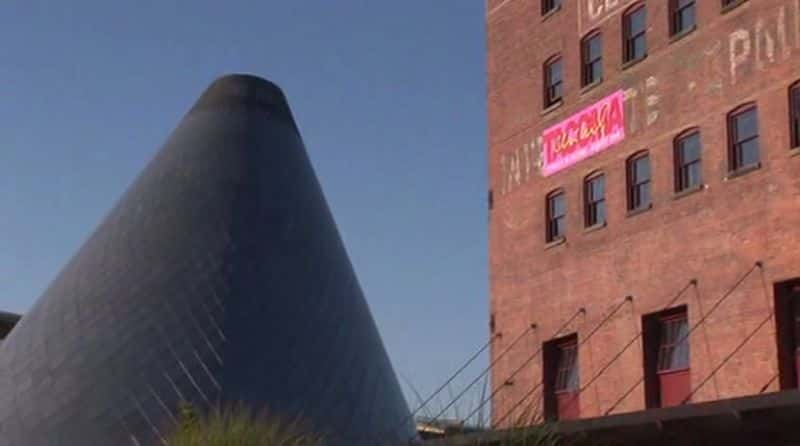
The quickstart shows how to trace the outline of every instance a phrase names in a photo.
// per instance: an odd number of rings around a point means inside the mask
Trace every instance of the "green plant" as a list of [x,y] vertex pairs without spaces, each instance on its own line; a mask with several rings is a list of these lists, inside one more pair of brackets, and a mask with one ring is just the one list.
[[322,437],[313,433],[310,429],[298,420],[288,421],[272,416],[266,412],[256,413],[241,404],[219,407],[211,410],[206,414],[202,414],[189,404],[183,403],[178,408],[179,420],[173,433],[165,441],[170,446],[315,446],[323,444]]
[[562,436],[558,433],[554,425],[545,423],[536,425],[521,427],[507,431],[506,435],[497,446],[559,446],[563,444]]

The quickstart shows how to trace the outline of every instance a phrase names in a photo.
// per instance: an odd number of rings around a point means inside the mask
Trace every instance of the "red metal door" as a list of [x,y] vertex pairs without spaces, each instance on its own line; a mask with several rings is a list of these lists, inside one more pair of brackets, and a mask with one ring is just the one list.
[[564,391],[556,394],[558,405],[558,419],[563,420],[578,419],[580,416],[579,393],[576,391]]
[[690,380],[689,369],[682,370],[659,372],[659,381],[661,393],[661,403],[662,407],[681,405],[689,397],[691,381]]

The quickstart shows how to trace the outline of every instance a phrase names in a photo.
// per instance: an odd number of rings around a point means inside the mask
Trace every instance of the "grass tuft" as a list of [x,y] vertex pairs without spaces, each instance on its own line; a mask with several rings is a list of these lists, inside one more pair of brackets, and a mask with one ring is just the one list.
[[165,441],[170,446],[317,446],[323,444],[323,438],[315,434],[303,423],[298,420],[289,421],[273,416],[266,412],[256,413],[241,404],[237,404],[213,409],[206,414],[201,414],[191,405],[182,402],[179,408],[179,422],[175,430]]

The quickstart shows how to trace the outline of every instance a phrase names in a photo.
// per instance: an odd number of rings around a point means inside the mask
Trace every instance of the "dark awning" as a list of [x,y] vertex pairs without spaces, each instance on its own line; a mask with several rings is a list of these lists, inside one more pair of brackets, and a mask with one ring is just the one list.
[[[556,427],[558,431],[572,440],[567,444],[612,446],[632,445],[639,446],[711,444],[720,441],[730,444],[784,445],[800,440],[800,393],[796,389],[768,394],[635,412],[559,423]],[[511,436],[518,438],[524,430],[506,430],[489,432],[426,442],[426,446],[451,445],[497,444]]]

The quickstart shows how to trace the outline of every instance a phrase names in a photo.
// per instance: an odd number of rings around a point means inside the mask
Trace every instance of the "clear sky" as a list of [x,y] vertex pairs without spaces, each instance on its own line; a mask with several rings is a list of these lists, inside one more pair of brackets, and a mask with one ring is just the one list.
[[0,22],[0,228],[0,309],[25,313],[116,201],[206,86],[221,73],[246,72],[272,79],[285,90],[397,373],[426,394],[486,340],[488,320],[484,2],[479,0],[272,0],[248,1],[174,0],[100,1],[6,0]]

